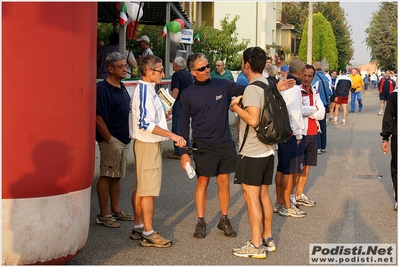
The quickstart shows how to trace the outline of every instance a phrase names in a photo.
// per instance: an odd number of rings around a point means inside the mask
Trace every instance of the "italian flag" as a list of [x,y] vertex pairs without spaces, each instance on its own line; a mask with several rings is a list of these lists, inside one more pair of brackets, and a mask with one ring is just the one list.
[[194,40],[196,40],[199,45],[200,43],[200,33],[198,32],[194,38]]
[[120,6],[120,11],[119,24],[123,26],[124,26],[127,21],[126,9],[127,9],[125,2],[122,2]]
[[167,25],[166,23],[162,31],[162,32],[161,36],[162,34],[162,37],[165,37],[167,34]]

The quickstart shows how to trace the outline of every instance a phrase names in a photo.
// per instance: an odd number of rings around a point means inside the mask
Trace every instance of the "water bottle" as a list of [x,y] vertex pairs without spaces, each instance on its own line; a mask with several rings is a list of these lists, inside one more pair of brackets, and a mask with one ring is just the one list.
[[192,179],[196,174],[195,170],[194,169],[189,162],[186,162],[185,169],[187,174],[190,179]]

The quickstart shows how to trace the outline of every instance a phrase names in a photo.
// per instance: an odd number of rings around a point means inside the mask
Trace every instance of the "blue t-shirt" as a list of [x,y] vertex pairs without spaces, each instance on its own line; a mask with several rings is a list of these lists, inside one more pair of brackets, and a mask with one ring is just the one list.
[[[112,85],[105,80],[97,83],[97,92],[96,115],[100,115],[103,119],[108,129],[112,136],[116,138],[125,144],[127,144],[130,142],[128,121],[129,120],[130,104],[131,99],[123,83],[121,83],[121,88],[116,87]],[[99,142],[105,141],[103,137],[100,133],[96,127],[96,141]]]
[[[183,91],[180,101],[182,105],[180,116],[180,133],[187,141],[189,137],[190,117],[192,118],[191,122],[192,134],[193,138],[200,140],[207,143],[219,143],[231,139],[231,134],[228,119],[229,106],[231,101],[231,97],[242,95],[246,87],[229,80],[212,78],[201,85],[194,83]],[[186,149],[181,149],[180,153],[187,153]]]
[[172,76],[171,85],[171,89],[178,88],[179,90],[176,100],[180,100],[181,92],[182,94],[183,90],[193,83],[193,77],[190,72],[185,69],[183,69],[176,71]]
[[237,78],[236,82],[241,85],[245,85],[245,86],[249,84],[249,81],[247,77],[241,72],[240,73]]

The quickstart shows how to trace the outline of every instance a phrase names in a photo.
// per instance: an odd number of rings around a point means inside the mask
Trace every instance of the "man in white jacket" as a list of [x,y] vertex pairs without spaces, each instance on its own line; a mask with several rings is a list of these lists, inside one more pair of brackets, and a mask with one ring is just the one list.
[[153,222],[154,202],[155,196],[159,196],[161,184],[162,172],[162,168],[161,141],[172,139],[178,147],[186,147],[186,142],[184,138],[173,133],[168,130],[163,106],[160,99],[155,91],[155,85],[160,84],[162,79],[165,75],[161,59],[153,55],[147,55],[140,60],[140,70],[142,77],[132,96],[131,109],[132,116],[130,131],[131,138],[135,139],[134,146],[134,151],[136,166],[136,170],[132,200],[134,208],[135,223],[130,237],[136,240],[141,239],[140,245],[144,247],[170,247],[172,244],[171,240],[167,240],[153,230]]
[[300,210],[294,205],[290,203],[290,194],[292,189],[293,181],[296,175],[302,173],[303,161],[303,150],[302,135],[304,124],[302,113],[301,81],[305,65],[302,61],[295,59],[290,63],[289,70],[288,79],[293,78],[296,82],[295,86],[287,90],[281,92],[282,95],[286,103],[289,115],[292,132],[292,136],[290,140],[278,144],[278,162],[275,180],[276,180],[276,188],[277,202],[273,210],[282,216],[293,217],[304,217],[306,213]]
[[[325,112],[324,106],[317,89],[318,83],[313,86],[311,84],[315,74],[315,68],[311,65],[307,64],[304,71],[302,81],[302,114],[305,126],[303,130],[303,136],[302,140],[304,147],[304,159],[303,164],[304,166],[302,174],[296,176],[290,197],[292,202],[309,207],[314,206],[315,202],[309,199],[304,193],[305,186],[307,182],[311,165],[312,166],[317,166],[317,138],[319,126],[319,120],[323,119]],[[294,192],[296,186],[296,194]]]

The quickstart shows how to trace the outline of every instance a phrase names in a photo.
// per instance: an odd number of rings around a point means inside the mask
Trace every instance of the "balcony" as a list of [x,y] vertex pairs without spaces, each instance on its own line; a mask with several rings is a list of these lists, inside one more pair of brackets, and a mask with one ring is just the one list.
[[281,11],[283,10],[276,10],[276,23],[278,26],[282,26],[286,24],[287,22],[286,16],[284,12]]

